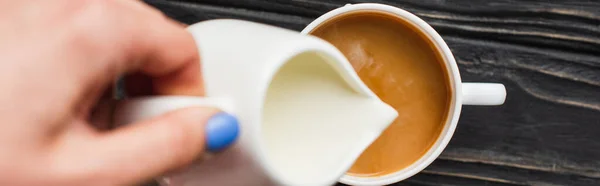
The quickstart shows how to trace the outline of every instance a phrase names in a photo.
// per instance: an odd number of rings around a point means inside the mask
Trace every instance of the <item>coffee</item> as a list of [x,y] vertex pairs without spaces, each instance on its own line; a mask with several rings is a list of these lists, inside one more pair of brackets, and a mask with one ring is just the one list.
[[365,151],[348,172],[350,175],[364,177],[385,175],[400,170],[409,166],[425,154],[436,141],[444,127],[450,106],[451,97],[453,93],[450,87],[449,76],[445,68],[443,58],[431,40],[415,26],[393,15],[385,13],[372,11],[360,11],[343,14],[323,23],[312,31],[311,34],[330,42],[338,48],[350,61],[362,80],[384,101],[396,109],[399,113],[397,120]]

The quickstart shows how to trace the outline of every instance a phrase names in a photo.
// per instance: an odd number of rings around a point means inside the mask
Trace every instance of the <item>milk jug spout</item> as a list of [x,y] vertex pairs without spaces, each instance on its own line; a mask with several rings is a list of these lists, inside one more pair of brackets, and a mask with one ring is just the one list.
[[287,185],[327,185],[335,183],[339,177],[343,175],[366,148],[394,121],[398,114],[396,110],[378,98],[359,78],[348,61],[339,53],[333,50],[328,54],[335,58],[315,51],[308,51],[295,56],[286,62],[273,77],[269,85],[264,106],[261,131],[264,156],[268,160],[265,165],[267,171],[274,175],[278,182]]

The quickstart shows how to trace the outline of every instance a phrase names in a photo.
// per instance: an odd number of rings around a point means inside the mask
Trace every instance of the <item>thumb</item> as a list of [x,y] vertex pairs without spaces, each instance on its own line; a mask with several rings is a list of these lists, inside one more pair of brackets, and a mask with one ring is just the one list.
[[237,119],[231,115],[219,111],[215,109],[203,108],[188,108],[170,112],[155,118],[131,124],[107,134],[96,141],[95,147],[97,148],[96,159],[104,162],[103,167],[110,169],[99,171],[104,175],[108,174],[110,178],[120,184],[130,184],[149,179],[192,162],[206,149],[210,151],[218,151],[232,144],[238,136],[239,128]]

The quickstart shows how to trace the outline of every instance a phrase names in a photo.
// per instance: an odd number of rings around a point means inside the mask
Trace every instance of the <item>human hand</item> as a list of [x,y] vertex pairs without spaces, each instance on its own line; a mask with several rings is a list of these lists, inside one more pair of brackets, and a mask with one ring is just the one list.
[[[237,135],[237,120],[212,108],[191,108],[175,111],[159,117],[109,131],[104,113],[109,113],[99,100],[119,75],[126,74],[135,74],[128,77],[128,89],[134,94],[172,94],[201,96],[203,92],[198,53],[192,36],[179,25],[166,18],[159,12],[138,1],[126,0],[92,0],[16,1],[0,0],[0,65],[0,84],[3,88],[0,92],[0,116],[3,122],[0,127],[0,185],[132,185],[188,164],[204,151],[206,145],[213,149],[223,148],[234,141]],[[214,144],[211,134],[226,136]]]

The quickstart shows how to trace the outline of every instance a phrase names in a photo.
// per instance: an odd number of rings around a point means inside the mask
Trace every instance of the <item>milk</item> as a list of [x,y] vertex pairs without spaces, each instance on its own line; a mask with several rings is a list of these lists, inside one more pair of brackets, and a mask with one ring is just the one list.
[[374,126],[369,124],[379,122],[377,118],[386,118],[393,109],[376,98],[365,96],[355,91],[324,58],[312,52],[298,55],[282,66],[271,82],[267,92],[263,115],[262,132],[261,136],[265,147],[266,155],[273,163],[275,171],[281,172],[284,179],[303,185],[312,185],[319,184],[319,180],[326,179],[321,177],[335,171],[356,149],[356,139],[361,139],[361,136],[379,135],[375,132],[369,133]]

